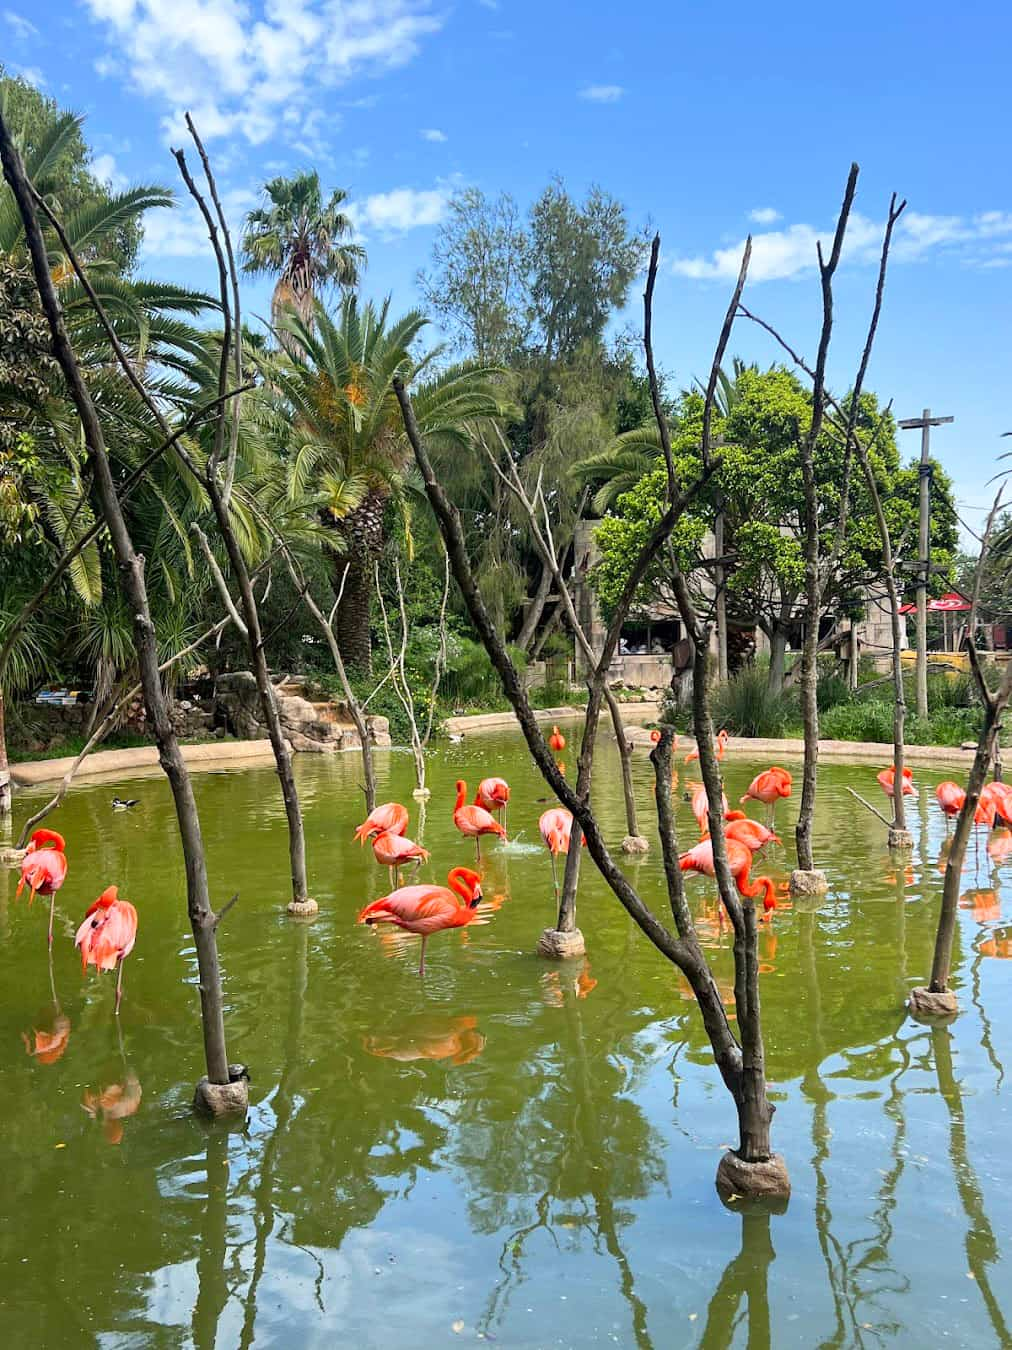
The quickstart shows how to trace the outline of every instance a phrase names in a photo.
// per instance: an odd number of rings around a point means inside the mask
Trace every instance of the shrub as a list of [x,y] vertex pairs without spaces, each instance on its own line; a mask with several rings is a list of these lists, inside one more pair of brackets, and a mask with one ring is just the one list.
[[820,713],[851,701],[851,692],[847,681],[834,668],[824,672],[820,671],[817,686],[817,702]]
[[820,735],[828,739],[882,742],[891,742],[893,731],[893,703],[867,699],[836,705],[820,717]]
[[713,691],[712,712],[715,728],[726,728],[731,734],[750,737],[781,737],[798,724],[798,709],[794,693],[773,694],[769,691],[766,676],[762,671],[754,668],[746,668]]

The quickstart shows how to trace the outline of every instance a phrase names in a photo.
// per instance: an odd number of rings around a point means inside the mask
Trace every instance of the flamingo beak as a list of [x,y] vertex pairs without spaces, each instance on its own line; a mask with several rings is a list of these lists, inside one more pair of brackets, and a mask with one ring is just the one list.
[[482,900],[483,896],[482,890],[480,885],[476,885],[472,894],[472,898],[470,902],[469,908],[473,909],[477,908],[478,904]]

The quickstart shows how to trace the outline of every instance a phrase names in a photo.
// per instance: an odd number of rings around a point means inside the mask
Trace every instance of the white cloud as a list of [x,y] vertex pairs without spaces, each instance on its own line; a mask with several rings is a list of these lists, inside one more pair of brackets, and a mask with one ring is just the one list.
[[428,128],[420,130],[420,136],[427,141],[437,143],[442,143],[447,141],[447,134],[440,130],[435,128]]
[[123,191],[128,185],[127,177],[118,169],[114,156],[110,153],[106,152],[95,156],[92,160],[89,167],[92,174],[100,181],[107,184],[115,192]]
[[[144,234],[141,247],[141,258],[192,257],[204,256],[210,261],[213,257],[206,225],[195,204],[188,196],[176,207],[151,209],[143,216]],[[256,203],[256,194],[246,189],[232,189],[221,193],[222,205],[233,241],[238,240],[244,215]]]
[[2,16],[5,22],[12,30],[16,38],[23,39],[39,36],[39,30],[27,19],[15,11],[5,9]]
[[617,102],[624,94],[623,86],[612,84],[604,84],[602,85],[590,85],[579,91],[579,97],[585,100],[602,103],[610,103]]
[[774,224],[782,218],[781,213],[772,207],[764,207],[751,210],[748,214],[748,218],[755,223],[762,225],[767,225]]
[[351,213],[357,225],[363,228],[373,228],[384,234],[402,233],[415,228],[437,225],[444,217],[449,193],[443,188],[423,190],[402,187],[383,193],[373,194],[352,208]]
[[41,90],[46,84],[46,79],[40,68],[32,66],[23,66],[13,63],[10,68],[14,75],[29,84]]
[[263,0],[262,11],[254,15],[247,0],[82,0],[91,17],[106,29],[109,49],[94,64],[101,75],[121,65],[134,87],[161,100],[168,108],[163,124],[169,139],[178,135],[183,109],[199,106],[204,114],[198,127],[206,139],[239,134],[254,146],[280,135],[291,144],[297,136],[305,144],[308,135],[286,125],[281,114],[293,105],[305,114],[319,105],[321,90],[360,75],[374,75],[405,64],[416,57],[423,39],[443,27],[446,15],[433,13],[433,0]]
[[[891,257],[898,262],[913,262],[925,258],[931,251],[943,248],[966,251],[968,245],[977,250],[963,259],[972,265],[984,265],[984,259],[999,251],[994,241],[1012,234],[1012,212],[990,211],[971,217],[941,216],[905,211],[895,229]],[[749,282],[793,279],[812,271],[817,265],[817,243],[827,252],[832,242],[832,227],[821,230],[800,222],[778,229],[754,234]],[[679,258],[672,263],[674,273],[693,279],[734,280],[738,274],[745,240],[713,251],[710,255]],[[851,216],[842,255],[845,262],[869,264],[879,259],[885,224],[854,212]]]

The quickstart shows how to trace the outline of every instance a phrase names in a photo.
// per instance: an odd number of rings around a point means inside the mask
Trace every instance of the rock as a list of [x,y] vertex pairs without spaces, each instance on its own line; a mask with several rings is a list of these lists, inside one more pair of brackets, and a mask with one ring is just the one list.
[[914,846],[914,838],[912,833],[907,830],[890,827],[888,834],[888,847],[893,850],[899,850],[912,849]]
[[27,849],[20,849],[12,847],[0,847],[0,866],[13,867],[19,866],[21,862],[27,853]]
[[303,901],[289,901],[286,912],[289,916],[299,918],[311,918],[317,915],[319,911],[319,904],[312,898],[308,898]]
[[730,1150],[724,1153],[718,1166],[716,1177],[716,1188],[725,1204],[732,1204],[732,1197],[742,1200],[761,1201],[778,1210],[785,1209],[791,1193],[790,1179],[783,1156],[773,1153],[768,1159],[758,1162],[747,1162]]
[[933,1021],[950,1020],[958,1014],[958,1002],[955,994],[952,990],[933,991],[925,987],[916,987],[909,992],[908,1005],[911,1016],[918,1020]]
[[621,846],[621,851],[626,854],[633,855],[642,855],[649,851],[649,841],[646,837],[640,836],[627,835],[623,840]]
[[214,1117],[237,1113],[246,1113],[248,1109],[248,1085],[249,1077],[244,1065],[229,1065],[230,1081],[226,1084],[212,1084],[206,1076],[200,1079],[196,1087],[193,1105],[195,1109],[206,1115]]
[[794,869],[791,874],[789,885],[789,893],[793,896],[808,896],[825,894],[828,889],[828,883],[824,872],[820,870],[812,870]]
[[549,928],[543,931],[537,943],[537,954],[550,959],[566,959],[585,955],[586,949],[582,932],[578,929],[567,932]]

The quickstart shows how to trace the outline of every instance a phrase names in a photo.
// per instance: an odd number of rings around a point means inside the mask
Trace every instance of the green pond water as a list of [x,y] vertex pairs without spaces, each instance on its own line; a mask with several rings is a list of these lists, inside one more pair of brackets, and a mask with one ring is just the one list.
[[[904,993],[927,976],[942,881],[939,860],[946,833],[930,789],[952,770],[917,771],[923,797],[910,809],[917,846],[908,867],[889,858],[882,826],[844,791],[849,784],[879,803],[874,766],[822,764],[815,849],[831,888],[819,908],[783,910],[761,935],[762,997],[776,1146],[788,1159],[794,1191],[785,1215],[740,1214],[721,1206],[712,1182],[722,1147],[736,1138],[732,1104],[717,1077],[686,984],[634,927],[585,859],[578,911],[589,959],[558,968],[532,955],[537,935],[555,917],[547,855],[534,845],[546,791],[516,734],[470,738],[431,756],[432,797],[420,832],[408,754],[379,753],[380,798],[411,802],[411,833],[433,851],[426,879],[474,857],[451,826],[453,779],[501,772],[514,786],[509,824],[520,845],[487,849],[484,893],[496,906],[487,924],[432,938],[424,983],[417,976],[417,939],[389,939],[353,924],[358,907],[388,890],[387,875],[351,837],[363,813],[356,756],[297,758],[318,920],[307,925],[286,919],[286,839],[277,779],[268,768],[195,776],[215,903],[241,893],[221,932],[230,1058],[248,1064],[253,1080],[246,1124],[207,1126],[190,1113],[192,1087],[202,1070],[194,951],[186,919],[174,818],[163,779],[77,787],[52,823],[66,835],[70,862],[49,969],[44,902],[14,902],[15,873],[0,872],[0,1131],[4,1156],[0,1243],[0,1344],[15,1347],[437,1347],[488,1341],[506,1347],[771,1347],[1012,1345],[1012,1197],[1006,1064],[1012,1065],[1011,939],[1012,860],[1001,862],[1003,835],[969,854],[954,966],[963,1013],[951,1029],[929,1030],[905,1019]],[[140,928],[117,1027],[111,976],[83,978],[71,939],[87,905],[111,882],[139,907]],[[609,837],[624,834],[617,754],[602,740],[595,796]],[[625,865],[646,899],[666,914],[658,849]],[[730,756],[723,767],[732,802],[764,763]],[[731,990],[727,937],[703,918],[721,986]],[[635,765],[643,821],[652,811],[651,766],[641,750]],[[712,914],[713,884],[691,877],[688,888],[700,915]],[[793,850],[779,848],[761,870],[785,878]],[[679,805],[679,833],[686,848],[698,835],[687,805]],[[778,828],[789,841],[798,798],[779,810]],[[114,813],[110,799],[125,786],[140,805]],[[42,793],[18,797],[19,819]]]

